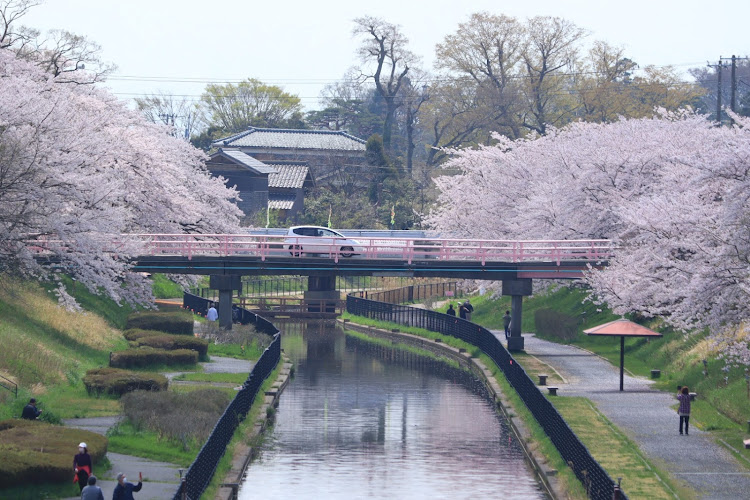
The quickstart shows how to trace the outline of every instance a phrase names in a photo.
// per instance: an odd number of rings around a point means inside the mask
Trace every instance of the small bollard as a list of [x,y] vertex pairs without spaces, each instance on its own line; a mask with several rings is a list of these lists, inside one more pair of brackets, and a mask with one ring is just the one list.
[[660,378],[660,373],[661,373],[659,369],[652,369],[651,372],[651,378],[653,379]]
[[546,384],[547,379],[548,375],[544,374],[540,374],[538,375],[539,379],[539,385],[541,386],[545,386]]

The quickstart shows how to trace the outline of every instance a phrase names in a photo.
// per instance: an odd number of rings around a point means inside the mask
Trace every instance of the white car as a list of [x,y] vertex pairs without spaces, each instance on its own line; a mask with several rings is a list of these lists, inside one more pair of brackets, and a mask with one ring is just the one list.
[[303,254],[329,254],[339,252],[342,257],[350,257],[362,252],[361,245],[358,241],[347,237],[335,231],[328,228],[317,226],[296,226],[288,229],[287,235],[284,244],[293,256],[297,257]]

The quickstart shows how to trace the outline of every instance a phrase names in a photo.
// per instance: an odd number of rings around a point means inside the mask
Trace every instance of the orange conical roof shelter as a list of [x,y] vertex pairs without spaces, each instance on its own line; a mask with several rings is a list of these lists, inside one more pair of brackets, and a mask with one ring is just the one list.
[[588,335],[609,336],[620,336],[620,391],[624,390],[623,384],[624,376],[624,343],[625,337],[662,337],[663,335],[631,321],[624,319],[618,319],[583,331]]

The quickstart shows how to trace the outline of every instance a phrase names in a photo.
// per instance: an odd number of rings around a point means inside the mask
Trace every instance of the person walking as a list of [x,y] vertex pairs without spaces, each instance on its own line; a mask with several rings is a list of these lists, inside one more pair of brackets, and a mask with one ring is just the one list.
[[511,319],[510,311],[506,310],[506,312],[504,316],[503,317],[504,331],[506,339],[506,340],[509,338],[510,334],[510,328],[512,317]]
[[74,478],[74,482],[78,482],[81,493],[86,485],[87,487],[89,477],[92,473],[92,461],[85,442],[81,442],[78,446],[78,454],[75,455],[73,460]]
[[471,321],[471,317],[474,309],[468,298],[464,303],[464,306],[466,310],[466,318],[464,318],[468,321]]
[[43,410],[36,408],[36,398],[31,398],[28,404],[23,408],[21,417],[24,419],[33,420],[39,418]]
[[688,427],[689,425],[689,419],[691,407],[689,390],[687,386],[684,386],[678,391],[677,398],[679,402],[678,414],[680,419],[679,424],[679,434],[683,435],[683,421],[684,423],[684,434],[689,435]]
[[88,479],[88,484],[82,489],[81,494],[81,500],[104,500],[104,496],[102,491],[100,487],[96,485],[97,478],[91,474]]
[[453,306],[453,304],[449,304],[448,310],[446,312],[447,315],[456,317],[456,312]]
[[142,486],[142,473],[139,472],[139,480],[137,485],[128,482],[124,473],[118,473],[117,478],[118,483],[113,492],[113,500],[134,500],[133,493],[141,490]]

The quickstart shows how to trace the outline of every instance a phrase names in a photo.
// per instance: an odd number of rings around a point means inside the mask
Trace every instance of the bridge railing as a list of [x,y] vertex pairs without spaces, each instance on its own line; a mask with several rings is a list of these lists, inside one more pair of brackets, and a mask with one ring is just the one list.
[[298,257],[315,256],[333,259],[337,262],[353,255],[371,259],[396,259],[411,262],[415,260],[463,260],[480,261],[483,265],[487,262],[554,262],[559,264],[564,261],[589,261],[594,262],[606,260],[612,256],[614,248],[610,240],[595,239],[587,240],[479,240],[467,239],[359,238],[355,240],[347,239],[300,236],[209,234],[133,234],[122,236],[122,240],[136,240],[145,255],[176,256],[191,258],[195,256],[239,257],[244,256],[260,257],[263,261],[269,257]]
[[[198,500],[213,478],[216,468],[239,424],[247,415],[264,381],[273,371],[281,358],[281,340],[279,331],[274,325],[265,319],[240,307],[238,317],[243,324],[253,323],[258,331],[273,335],[274,339],[258,360],[240,390],[225,410],[185,475],[182,482],[174,496],[173,500],[190,499]],[[195,311],[205,311],[208,307],[208,300],[185,292],[182,306]]]
[[[478,347],[497,364],[524,403],[548,436],[563,458],[584,486],[590,498],[598,500],[612,500],[615,483],[595,459],[551,403],[493,333],[483,327],[462,319],[438,312],[370,300],[350,295],[347,298],[347,311],[352,314],[426,329],[455,337]],[[620,491],[620,498],[627,499],[624,493]]]

